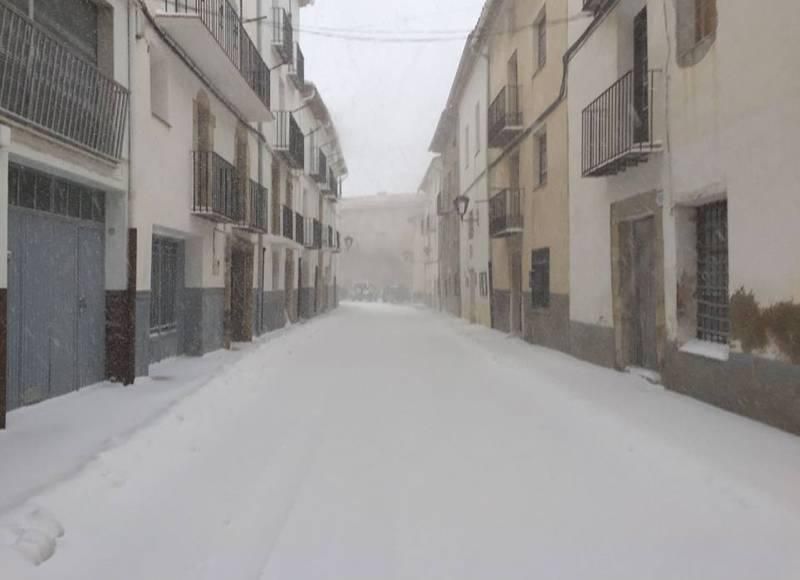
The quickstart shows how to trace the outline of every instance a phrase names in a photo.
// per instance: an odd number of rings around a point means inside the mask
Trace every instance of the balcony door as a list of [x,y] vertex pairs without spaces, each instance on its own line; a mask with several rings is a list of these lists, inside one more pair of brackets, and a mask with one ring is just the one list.
[[518,61],[517,52],[515,51],[509,60],[507,66],[507,73],[508,83],[506,99],[506,114],[511,118],[511,124],[517,125],[516,115],[519,111],[519,92]]
[[645,6],[634,19],[634,65],[633,69],[634,99],[634,108],[636,120],[634,130],[634,143],[647,143],[650,138],[650,128],[649,124],[650,112],[648,62],[648,28],[647,9]]

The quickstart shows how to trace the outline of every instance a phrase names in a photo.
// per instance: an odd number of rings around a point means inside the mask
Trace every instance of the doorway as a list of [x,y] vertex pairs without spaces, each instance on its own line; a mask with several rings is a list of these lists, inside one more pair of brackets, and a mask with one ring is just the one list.
[[231,259],[231,328],[233,341],[246,342],[253,339],[253,294],[252,290],[253,270],[253,247],[249,244],[235,243],[232,248]]
[[624,247],[622,268],[624,300],[628,314],[624,322],[627,347],[627,364],[651,370],[658,370],[657,335],[656,250],[656,225],[654,216],[650,216],[621,224]]
[[522,336],[522,262],[521,253],[515,251],[511,256],[510,264],[511,270],[511,296],[510,313],[511,333],[517,336]]

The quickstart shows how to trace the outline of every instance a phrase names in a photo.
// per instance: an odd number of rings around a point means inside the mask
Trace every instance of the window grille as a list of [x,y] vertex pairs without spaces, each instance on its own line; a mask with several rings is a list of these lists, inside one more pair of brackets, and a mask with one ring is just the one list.
[[532,269],[530,277],[530,284],[532,292],[532,308],[548,308],[550,304],[550,248],[543,248],[532,251]]
[[728,344],[730,330],[729,309],[728,233],[727,212],[727,201],[722,201],[700,207],[697,211],[697,337],[702,340],[723,344]]
[[163,237],[153,237],[151,272],[151,309],[150,313],[151,333],[163,333],[172,331],[177,328],[177,312],[178,270],[178,242]]

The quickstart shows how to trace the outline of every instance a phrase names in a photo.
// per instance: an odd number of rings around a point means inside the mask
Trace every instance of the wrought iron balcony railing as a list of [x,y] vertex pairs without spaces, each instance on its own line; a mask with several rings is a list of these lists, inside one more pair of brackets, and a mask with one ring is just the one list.
[[239,14],[230,0],[163,0],[166,14],[177,14],[196,15],[216,41],[264,105],[269,109],[270,103],[270,71],[249,35],[246,31]]
[[488,116],[488,142],[491,147],[503,147],[522,131],[522,113],[520,107],[520,87],[516,85],[508,85],[501,90],[489,107]]
[[101,73],[96,66],[78,55],[42,27],[14,8],[0,1],[0,114],[106,158],[117,160],[121,158],[129,104],[129,93],[127,89]]
[[273,7],[273,48],[280,58],[283,64],[289,64],[293,63],[294,32],[291,15],[284,8],[278,7]]
[[284,205],[282,208],[282,236],[289,240],[294,240],[294,228],[295,222],[294,215],[294,211],[290,208]]
[[249,187],[242,206],[242,211],[238,217],[237,222],[237,226],[256,233],[267,233],[267,215],[268,211],[267,206],[268,192],[267,188],[253,180],[248,181]]
[[239,194],[235,167],[217,154],[209,151],[193,151],[193,213],[216,222],[235,222],[239,220],[243,212],[242,196]]
[[289,74],[290,78],[298,89],[302,89],[305,84],[305,62],[304,55],[298,42],[294,47],[296,48],[293,61],[289,66]]
[[522,232],[523,226],[523,218],[521,210],[521,191],[517,189],[504,189],[491,198],[489,206],[489,222],[490,236],[496,238],[511,236]]
[[651,70],[640,75],[632,71],[627,73],[584,109],[582,115],[582,173],[584,177],[593,177],[614,175],[647,160],[649,155],[661,149],[661,142],[655,139],[653,110],[655,89],[658,71]]
[[296,169],[304,169],[305,163],[305,138],[299,126],[292,113],[288,111],[280,111],[275,113],[275,152],[284,158],[291,168]]

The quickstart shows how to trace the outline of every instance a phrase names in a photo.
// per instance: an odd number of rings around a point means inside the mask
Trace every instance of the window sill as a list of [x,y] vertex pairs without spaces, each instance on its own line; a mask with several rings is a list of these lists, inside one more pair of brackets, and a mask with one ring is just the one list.
[[154,112],[153,113],[152,111],[151,116],[165,126],[166,128],[171,129],[172,127],[170,123],[166,120]]
[[713,360],[724,362],[728,361],[730,356],[730,346],[710,342],[697,339],[693,339],[684,344],[679,351],[682,353],[689,354]]
[[531,189],[531,192],[535,192],[540,190],[546,187],[548,183],[547,180],[540,182]]

